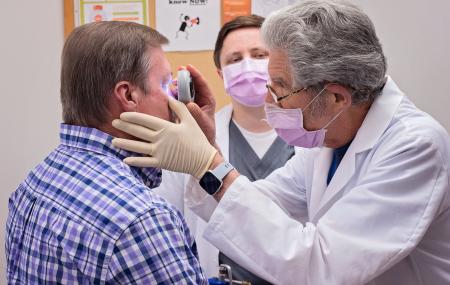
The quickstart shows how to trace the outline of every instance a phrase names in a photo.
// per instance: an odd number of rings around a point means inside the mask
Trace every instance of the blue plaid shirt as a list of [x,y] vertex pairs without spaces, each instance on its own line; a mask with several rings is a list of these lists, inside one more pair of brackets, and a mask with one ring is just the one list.
[[95,129],[62,124],[60,133],[61,143],[47,158],[33,170],[10,197],[6,238],[7,278],[9,284],[75,284],[207,284],[206,279],[198,261],[195,243],[180,213],[149,189],[159,185],[161,178],[161,170],[152,168],[142,169],[130,167],[123,163],[122,159],[131,153],[116,149],[111,145],[112,136]]

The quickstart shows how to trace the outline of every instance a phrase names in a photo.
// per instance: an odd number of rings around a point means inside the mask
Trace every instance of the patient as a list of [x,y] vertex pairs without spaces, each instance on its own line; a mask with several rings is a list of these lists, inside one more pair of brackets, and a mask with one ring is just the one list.
[[43,160],[27,177],[10,197],[6,239],[7,273],[8,284],[58,283],[63,284],[84,283],[129,284],[207,284],[206,279],[198,261],[195,243],[180,213],[149,189],[159,185],[161,178],[161,169],[129,167],[121,161],[132,154],[114,148],[111,143],[113,137],[128,137],[111,126],[111,121],[126,111],[137,111],[170,120],[166,87],[170,80],[170,67],[161,48],[168,40],[156,31],[146,26],[122,22],[101,22],[81,26],[71,33],[65,44],[62,56],[61,83],[61,99],[64,123],[60,126],[60,145]]

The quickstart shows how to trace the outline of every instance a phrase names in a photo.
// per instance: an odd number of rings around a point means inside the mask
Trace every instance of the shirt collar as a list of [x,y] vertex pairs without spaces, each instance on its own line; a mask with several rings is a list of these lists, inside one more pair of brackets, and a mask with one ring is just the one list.
[[[93,128],[74,125],[61,124],[60,129],[60,140],[62,145],[86,150],[107,156],[111,156],[116,157],[122,160],[127,157],[132,156],[141,156],[143,155],[116,148],[112,144],[112,140],[114,137],[97,129]],[[134,176],[142,181],[148,188],[156,188],[161,182],[161,169],[157,168],[146,168],[130,167],[131,170]]]

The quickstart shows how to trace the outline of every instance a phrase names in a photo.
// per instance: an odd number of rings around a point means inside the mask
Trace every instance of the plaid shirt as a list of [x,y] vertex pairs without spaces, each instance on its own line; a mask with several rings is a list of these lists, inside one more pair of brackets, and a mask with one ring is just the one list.
[[7,277],[9,284],[33,284],[42,283],[75,284],[208,284],[198,261],[195,243],[181,214],[149,189],[159,185],[161,178],[161,170],[152,168],[142,169],[130,167],[121,161],[132,153],[112,148],[112,136],[95,129],[61,124],[61,143],[46,159],[33,170],[10,197],[6,239]]

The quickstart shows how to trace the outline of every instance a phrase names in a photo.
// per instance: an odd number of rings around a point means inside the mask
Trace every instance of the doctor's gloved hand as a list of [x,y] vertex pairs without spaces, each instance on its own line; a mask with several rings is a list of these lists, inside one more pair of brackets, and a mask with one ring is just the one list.
[[169,106],[179,118],[180,123],[174,123],[152,116],[135,112],[126,112],[121,114],[120,118],[113,121],[113,127],[145,141],[140,141],[118,138],[113,139],[113,146],[135,152],[147,155],[143,157],[129,157],[124,159],[124,162],[132,166],[145,167],[154,167],[161,168],[177,172],[188,173],[199,179],[204,174],[210,165],[217,151],[210,143],[184,104],[174,99],[169,99]]

